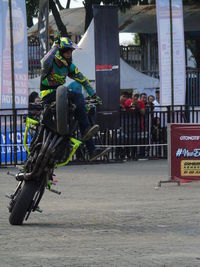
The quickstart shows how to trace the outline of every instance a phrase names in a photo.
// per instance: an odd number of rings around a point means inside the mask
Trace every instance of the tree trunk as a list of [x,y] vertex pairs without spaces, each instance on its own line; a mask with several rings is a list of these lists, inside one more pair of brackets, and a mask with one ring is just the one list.
[[52,11],[57,27],[61,34],[61,36],[69,37],[67,36],[69,36],[66,28],[61,19],[60,14],[56,6],[56,5],[53,0],[50,0],[49,3],[50,8]]
[[85,0],[85,13],[86,11],[85,16],[85,31],[87,30],[88,26],[89,26],[91,21],[93,17],[92,4],[92,0]]
[[91,21],[93,17],[93,13],[92,6],[94,4],[100,4],[101,2],[101,0],[85,0],[85,9],[86,13],[85,18],[85,32],[89,26]]
[[69,9],[70,7],[71,0],[67,0],[66,9]]
[[64,8],[60,3],[60,1],[58,0],[56,0],[56,4],[58,5],[59,10],[63,10]]

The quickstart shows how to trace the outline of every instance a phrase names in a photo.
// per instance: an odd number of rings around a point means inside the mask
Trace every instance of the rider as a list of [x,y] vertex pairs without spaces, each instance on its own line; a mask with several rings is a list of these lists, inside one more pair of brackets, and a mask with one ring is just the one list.
[[[74,49],[78,48],[76,44],[72,42],[71,38],[65,37],[59,37],[51,49],[44,57],[41,61],[41,78],[40,93],[42,100],[46,103],[50,103],[56,100],[56,90],[58,86],[65,84],[67,76],[82,84],[88,95],[95,100],[99,101],[100,99],[94,92],[94,91],[88,80],[78,69],[72,62],[72,53]],[[83,139],[86,143],[89,155],[89,161],[95,160],[99,157],[105,155],[109,150],[109,148],[96,148],[93,141],[92,137],[98,132],[99,126],[95,124],[91,127],[87,116],[86,111],[83,95],[79,93],[72,91],[68,90],[68,96],[70,100],[76,107],[74,114],[76,119],[78,120],[79,126]]]

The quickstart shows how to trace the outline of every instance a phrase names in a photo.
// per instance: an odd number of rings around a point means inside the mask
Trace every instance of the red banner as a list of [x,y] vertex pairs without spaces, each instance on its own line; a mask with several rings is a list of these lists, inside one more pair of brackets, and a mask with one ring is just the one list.
[[171,142],[170,143],[170,151],[171,157],[169,154],[169,158],[171,165],[171,178],[174,180],[178,180],[182,182],[187,182],[195,180],[200,180],[200,124],[171,124],[170,138]]

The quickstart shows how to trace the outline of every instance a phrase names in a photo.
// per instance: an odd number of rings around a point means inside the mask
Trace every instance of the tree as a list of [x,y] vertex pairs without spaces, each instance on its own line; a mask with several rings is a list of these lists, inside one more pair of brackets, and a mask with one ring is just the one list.
[[135,45],[140,46],[141,44],[141,42],[140,37],[138,33],[135,33],[133,39]]
[[[49,0],[49,7],[53,14],[57,27],[60,32],[62,36],[68,36],[67,30],[61,19],[59,11],[64,9],[59,0]],[[39,8],[39,0],[26,0],[27,19],[27,25],[28,27],[32,27],[33,25],[33,18],[38,18]],[[66,3],[66,8],[69,8],[71,0],[67,0]]]
[[39,0],[31,1],[33,0],[26,0],[26,4],[27,20],[27,25],[29,28],[33,26],[33,18],[37,18],[38,17],[39,5]]
[[[59,31],[62,36],[66,36],[67,37],[68,35],[66,27],[63,23],[61,18],[60,15],[60,14],[54,1],[55,0],[49,0],[49,7],[52,11],[57,27]],[[61,5],[59,1],[60,0],[55,1],[60,4],[60,8],[61,6]],[[63,7],[62,9],[64,9]]]

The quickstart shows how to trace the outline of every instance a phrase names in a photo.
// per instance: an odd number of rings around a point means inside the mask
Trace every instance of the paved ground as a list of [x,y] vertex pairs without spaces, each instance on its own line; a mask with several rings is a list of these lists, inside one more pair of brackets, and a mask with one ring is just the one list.
[[141,161],[118,164],[83,166],[71,166],[63,168],[57,170],[58,186],[62,191],[60,197],[47,191],[40,205],[44,210],[43,214],[33,213],[28,221],[22,226],[9,226],[7,207],[8,199],[4,198],[4,193],[12,190],[16,183],[12,178],[7,177],[5,168],[0,170],[1,185],[0,190],[1,201],[0,208],[0,267],[16,266],[35,267],[67,266],[80,267],[123,267],[127,266],[154,267],[187,267],[200,266],[200,183],[192,183],[179,186],[172,184],[164,184],[160,190],[155,190],[155,186],[160,179],[167,180],[167,161],[162,159],[157,161]]

